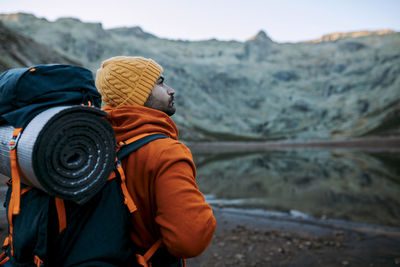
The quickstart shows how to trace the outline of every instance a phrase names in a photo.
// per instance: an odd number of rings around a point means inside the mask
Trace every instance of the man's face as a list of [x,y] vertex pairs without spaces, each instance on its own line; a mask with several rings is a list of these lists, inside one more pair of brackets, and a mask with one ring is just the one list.
[[152,91],[144,105],[146,107],[152,108],[161,111],[165,112],[167,115],[171,116],[175,113],[176,109],[175,105],[174,104],[174,97],[175,91],[170,87],[164,83],[164,77],[160,76],[152,90]]

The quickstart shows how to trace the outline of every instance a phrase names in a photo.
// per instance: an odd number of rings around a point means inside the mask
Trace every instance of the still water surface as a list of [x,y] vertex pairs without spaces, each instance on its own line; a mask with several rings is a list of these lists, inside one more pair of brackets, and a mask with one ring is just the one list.
[[268,151],[253,153],[209,153],[192,151],[197,167],[197,180],[201,191],[206,195],[209,202],[219,206],[249,209],[259,209],[301,216],[310,216],[314,218],[329,218],[399,227],[400,223],[400,152],[368,152],[340,149],[291,149],[293,150]]

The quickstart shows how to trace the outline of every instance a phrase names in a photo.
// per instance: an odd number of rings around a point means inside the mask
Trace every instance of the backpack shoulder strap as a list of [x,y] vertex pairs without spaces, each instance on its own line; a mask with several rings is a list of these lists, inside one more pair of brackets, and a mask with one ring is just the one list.
[[[132,214],[137,208],[127,190],[126,184],[126,180],[124,172],[121,165],[120,160],[126,157],[131,153],[137,150],[147,144],[155,140],[164,138],[168,138],[168,136],[161,134],[144,134],[136,136],[125,141],[119,142],[118,147],[116,163],[116,172],[118,172],[121,178],[121,185],[122,191],[125,199],[125,203]],[[162,238],[156,241],[144,255],[136,254],[136,258],[139,265],[145,267],[149,266],[147,263],[153,255],[162,244]]]
[[142,134],[144,135],[139,135],[129,139],[125,141],[119,142],[118,147],[115,167],[115,171],[110,175],[109,180],[114,178],[119,175],[121,182],[121,187],[124,197],[124,202],[128,208],[131,214],[138,209],[137,208],[133,200],[128,191],[126,184],[126,178],[123,169],[121,165],[121,159],[127,156],[131,153],[137,150],[141,147],[157,139],[163,138],[167,138],[167,136],[162,134]]
[[[120,160],[126,157],[131,153],[137,150],[141,147],[155,140],[164,138],[168,138],[168,136],[161,134],[146,134],[145,136],[141,135],[140,136],[136,136],[123,142],[119,142],[119,149],[117,152],[117,171],[119,172],[121,179],[121,184],[122,190],[124,194],[125,199],[125,203],[128,207],[132,213],[132,208],[130,208],[130,205],[134,204],[134,210],[136,210],[136,207],[133,201],[128,192],[125,184],[126,180],[123,170],[120,163]],[[148,261],[155,252],[162,244],[161,237],[157,242],[153,244],[149,250],[144,255],[136,254],[137,260],[140,266],[148,266],[147,263]],[[132,204],[130,203],[132,200]]]
[[167,138],[167,136],[162,134],[150,134],[138,139],[130,139],[121,143],[120,148],[117,153],[117,158],[120,160],[124,158],[141,147],[153,141],[158,139]]

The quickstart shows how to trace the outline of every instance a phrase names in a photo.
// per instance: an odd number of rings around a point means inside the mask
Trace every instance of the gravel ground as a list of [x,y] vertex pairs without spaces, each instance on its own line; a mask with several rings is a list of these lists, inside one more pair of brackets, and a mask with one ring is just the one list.
[[291,218],[276,218],[253,214],[243,211],[220,208],[214,208],[214,212],[218,225],[213,241],[203,254],[187,261],[189,267],[200,266],[400,266],[400,228],[386,227],[337,221],[329,221],[307,220]]

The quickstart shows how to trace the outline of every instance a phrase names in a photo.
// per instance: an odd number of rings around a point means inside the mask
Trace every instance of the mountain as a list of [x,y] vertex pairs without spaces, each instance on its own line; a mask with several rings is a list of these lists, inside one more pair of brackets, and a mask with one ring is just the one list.
[[0,22],[0,73],[10,68],[25,67],[38,64],[54,63],[54,62],[67,64],[80,65],[79,61],[74,61],[58,53],[51,48],[37,42],[32,39],[16,33],[8,29]]
[[[57,54],[81,64],[95,72],[103,60],[119,55],[151,57],[164,67],[166,80],[176,91],[177,114],[173,118],[180,128],[182,138],[186,140],[266,140],[287,139],[308,140],[341,139],[374,135],[400,135],[400,33],[391,31],[365,32],[334,34],[310,42],[290,43],[276,43],[263,30],[245,42],[212,40],[194,41],[163,39],[145,32],[140,27],[130,27],[105,30],[100,23],[86,23],[74,18],[61,18],[53,22],[27,14],[0,14],[0,21],[13,33],[55,50]],[[34,65],[38,63],[35,59],[37,52],[26,55]],[[21,46],[18,51],[23,51]]]

